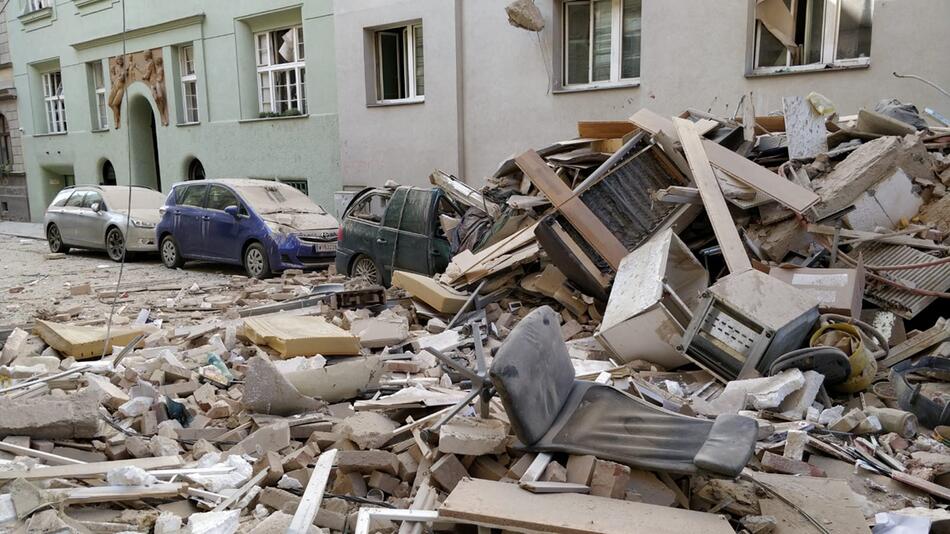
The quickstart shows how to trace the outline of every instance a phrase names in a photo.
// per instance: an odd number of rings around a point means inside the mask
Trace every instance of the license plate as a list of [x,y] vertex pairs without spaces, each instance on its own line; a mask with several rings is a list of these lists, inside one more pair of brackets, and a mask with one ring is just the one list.
[[314,244],[314,251],[317,253],[335,252],[337,249],[337,242],[328,242],[326,243],[318,243]]

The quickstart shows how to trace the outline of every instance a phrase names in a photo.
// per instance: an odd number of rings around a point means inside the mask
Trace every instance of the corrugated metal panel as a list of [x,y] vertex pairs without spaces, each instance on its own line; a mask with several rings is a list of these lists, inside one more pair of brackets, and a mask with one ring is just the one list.
[[[898,289],[892,286],[869,280],[865,293],[865,299],[906,319],[911,319],[933,302],[937,297],[919,295]],[[907,246],[890,245],[879,243],[873,243],[860,247],[856,252],[861,252],[865,264],[887,266],[922,263],[932,261],[934,257]],[[896,271],[885,271],[880,274],[906,286],[933,291],[944,292],[950,289],[950,263],[926,268]]]

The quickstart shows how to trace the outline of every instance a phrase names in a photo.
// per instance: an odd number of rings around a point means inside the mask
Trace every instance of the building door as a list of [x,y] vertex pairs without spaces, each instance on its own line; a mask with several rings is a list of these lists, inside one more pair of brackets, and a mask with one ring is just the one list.
[[161,191],[160,165],[155,116],[151,104],[145,96],[135,95],[130,98],[129,106],[130,149],[132,160],[132,184],[149,187]]

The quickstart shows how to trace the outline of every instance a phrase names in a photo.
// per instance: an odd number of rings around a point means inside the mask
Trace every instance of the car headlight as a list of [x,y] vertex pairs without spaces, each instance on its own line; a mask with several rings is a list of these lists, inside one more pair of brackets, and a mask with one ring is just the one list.
[[130,221],[133,226],[140,228],[153,228],[156,226],[155,223],[148,222],[132,218],[131,217]]
[[292,234],[295,232],[293,228],[285,225],[270,221],[265,221],[267,228],[273,233],[288,235]]

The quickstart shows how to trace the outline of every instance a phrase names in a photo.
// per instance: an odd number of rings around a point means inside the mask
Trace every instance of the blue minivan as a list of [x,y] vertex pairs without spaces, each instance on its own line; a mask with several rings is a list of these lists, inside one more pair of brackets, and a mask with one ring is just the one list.
[[160,211],[162,218],[156,229],[159,252],[163,262],[169,268],[179,268],[188,260],[201,260],[242,265],[249,277],[262,278],[287,269],[301,269],[328,265],[334,261],[337,247],[338,227],[336,220],[306,195],[292,186],[274,181],[250,179],[218,179],[179,183],[174,186]]

